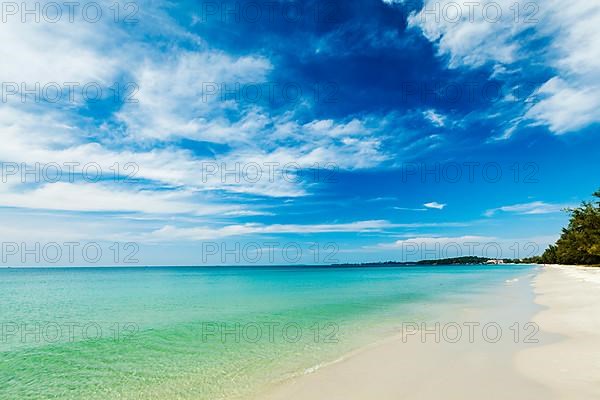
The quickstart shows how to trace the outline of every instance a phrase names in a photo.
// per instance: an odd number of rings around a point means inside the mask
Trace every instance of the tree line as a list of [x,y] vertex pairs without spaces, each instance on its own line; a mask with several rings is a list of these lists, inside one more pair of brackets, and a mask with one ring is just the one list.
[[562,234],[555,244],[548,247],[541,256],[523,259],[522,262],[531,263],[558,264],[600,265],[600,189],[593,194],[596,200],[589,202],[583,201],[580,206],[575,208],[571,208],[566,210],[570,215],[570,220],[568,226],[562,229]]

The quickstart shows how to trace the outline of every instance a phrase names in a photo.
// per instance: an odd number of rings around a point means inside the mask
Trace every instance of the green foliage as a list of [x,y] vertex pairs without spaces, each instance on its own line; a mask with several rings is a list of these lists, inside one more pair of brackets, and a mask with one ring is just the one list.
[[581,264],[585,265],[596,264],[600,264],[600,189],[593,195],[598,199],[594,202],[583,202],[580,207],[566,210],[572,215],[568,226],[562,230],[562,234],[556,245],[552,245],[545,251],[541,257],[537,258],[537,262],[549,264],[553,263],[568,264]]
[[457,264],[461,265],[468,264],[484,264],[491,259],[487,258],[474,256],[465,256],[461,257],[458,257],[442,259],[434,260],[422,260],[417,262],[416,264],[435,265],[452,265]]
[[[404,266],[427,265],[427,266],[434,265],[460,265],[483,264],[490,260],[490,258],[471,256],[458,257],[441,259],[413,261],[408,262],[392,261],[370,263],[350,264],[335,264],[332,266],[339,267],[370,267],[393,266]],[[504,262],[517,262],[520,260],[515,260],[505,259]]]

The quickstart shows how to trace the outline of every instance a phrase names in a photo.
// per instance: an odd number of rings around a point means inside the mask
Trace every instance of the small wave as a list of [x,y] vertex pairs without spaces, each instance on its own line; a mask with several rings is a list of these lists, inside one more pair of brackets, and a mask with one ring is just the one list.
[[341,357],[333,361],[321,363],[305,369],[301,375],[308,375],[313,373],[324,367],[326,367],[340,362],[345,360],[348,357]]
[[302,374],[303,375],[308,375],[313,373],[322,368],[323,364],[318,364],[316,365],[311,367],[304,370]]
[[510,284],[515,283],[519,281],[519,278],[513,278],[515,279],[511,279],[505,280],[506,285],[507,284]]

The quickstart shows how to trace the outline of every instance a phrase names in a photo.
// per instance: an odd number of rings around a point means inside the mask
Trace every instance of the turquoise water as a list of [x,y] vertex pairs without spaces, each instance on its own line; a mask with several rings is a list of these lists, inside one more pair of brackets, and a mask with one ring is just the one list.
[[530,274],[533,266],[452,266],[385,268],[349,268],[345,269],[288,267],[240,268],[124,268],[0,269],[0,399],[215,399],[240,398],[256,393],[268,385],[337,358],[350,350],[393,332],[402,321],[421,321],[449,313],[461,306],[473,304],[509,280]]

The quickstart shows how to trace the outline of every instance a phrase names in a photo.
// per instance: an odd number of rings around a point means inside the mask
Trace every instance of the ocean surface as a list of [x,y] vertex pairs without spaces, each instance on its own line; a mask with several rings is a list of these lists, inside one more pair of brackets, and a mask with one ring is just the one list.
[[252,396],[274,383],[312,371],[356,348],[398,332],[403,322],[450,319],[455,311],[492,298],[496,290],[509,282],[530,277],[536,267],[524,265],[456,266],[340,268],[289,267],[215,268],[100,268],[0,269],[0,399],[162,399],[226,399]]

